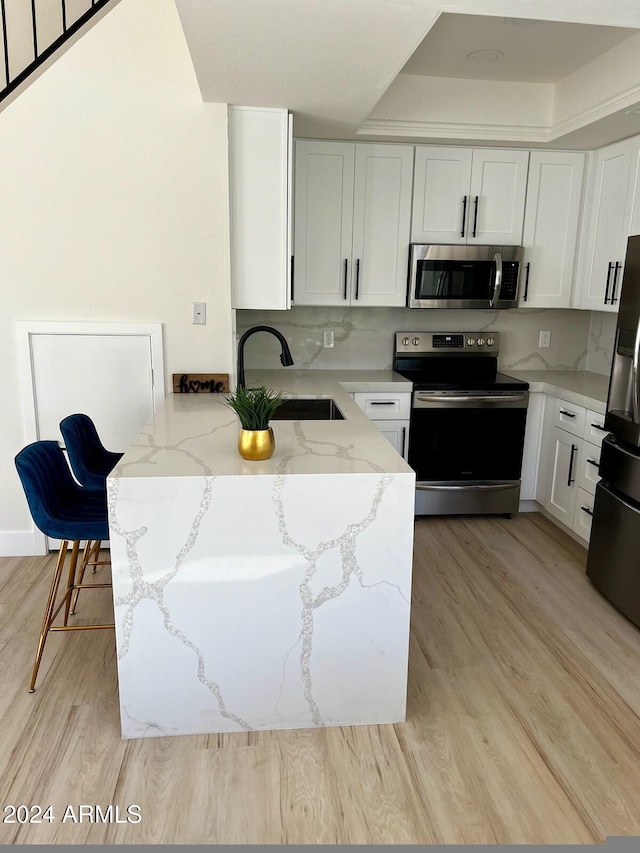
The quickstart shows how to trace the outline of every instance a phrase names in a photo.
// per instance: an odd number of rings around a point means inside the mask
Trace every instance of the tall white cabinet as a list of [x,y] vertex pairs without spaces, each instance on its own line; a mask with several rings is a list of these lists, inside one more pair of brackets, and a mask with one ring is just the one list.
[[622,281],[627,239],[630,233],[637,179],[640,142],[638,137],[599,149],[592,157],[588,197],[586,207],[590,214],[585,223],[582,242],[583,246],[575,304],[580,308],[601,311],[617,312]]
[[532,151],[530,157],[529,173],[524,222],[523,245],[525,249],[525,266],[521,277],[519,307],[569,308],[571,301],[581,207],[585,154],[578,152]]
[[413,165],[413,147],[407,146],[297,140],[295,146],[295,197],[293,301],[295,305],[326,305],[401,306],[405,304]]
[[520,245],[522,240],[524,211],[529,155],[529,151],[502,149],[474,149],[459,147],[416,146],[411,241],[419,243]]

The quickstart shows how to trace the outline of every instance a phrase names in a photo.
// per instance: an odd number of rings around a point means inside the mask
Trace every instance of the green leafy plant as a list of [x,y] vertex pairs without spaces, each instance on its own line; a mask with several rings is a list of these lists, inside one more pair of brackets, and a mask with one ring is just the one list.
[[253,388],[238,387],[233,393],[225,395],[226,406],[236,412],[240,420],[242,428],[246,430],[261,430],[268,429],[270,420],[280,404],[287,399],[284,395],[264,386]]

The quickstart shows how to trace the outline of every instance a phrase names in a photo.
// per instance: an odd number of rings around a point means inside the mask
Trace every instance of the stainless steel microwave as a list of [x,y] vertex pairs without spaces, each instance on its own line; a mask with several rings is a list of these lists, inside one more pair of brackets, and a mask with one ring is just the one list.
[[505,309],[517,306],[520,275],[525,249],[513,246],[503,247],[476,245],[429,245],[412,243],[410,247],[409,258],[408,308],[468,308]]

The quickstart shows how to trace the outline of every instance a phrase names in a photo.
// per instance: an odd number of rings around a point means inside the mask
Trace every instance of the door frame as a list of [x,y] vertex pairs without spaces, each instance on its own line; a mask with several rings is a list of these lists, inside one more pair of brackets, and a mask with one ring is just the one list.
[[[149,338],[151,356],[153,413],[165,397],[164,367],[162,329],[162,323],[87,322],[29,321],[17,321],[19,386],[21,392],[24,433],[27,445],[39,440],[32,344],[32,337],[39,335],[79,335],[88,336],[95,335],[140,336]],[[48,541],[45,535],[33,524],[33,535],[36,555],[44,555],[48,553]]]

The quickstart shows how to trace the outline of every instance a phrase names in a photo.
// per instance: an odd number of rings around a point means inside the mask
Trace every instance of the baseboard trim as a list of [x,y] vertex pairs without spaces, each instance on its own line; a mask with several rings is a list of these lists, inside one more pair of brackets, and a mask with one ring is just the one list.
[[0,531],[0,556],[5,557],[28,556],[38,556],[46,553],[41,543],[42,537],[37,535],[33,529],[29,531]]

